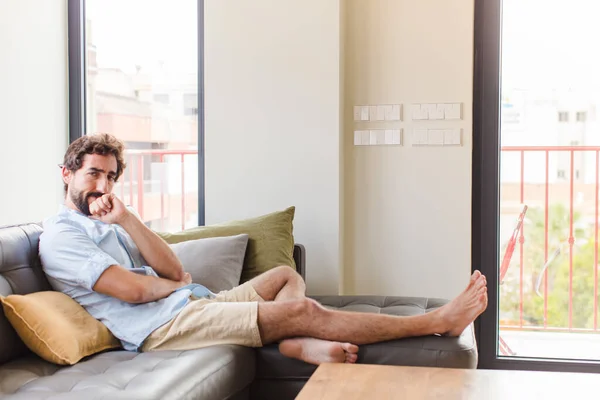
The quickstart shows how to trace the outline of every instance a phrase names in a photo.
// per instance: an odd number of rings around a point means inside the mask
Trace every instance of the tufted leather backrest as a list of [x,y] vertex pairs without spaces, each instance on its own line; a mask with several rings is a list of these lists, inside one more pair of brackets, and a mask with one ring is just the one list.
[[[38,252],[39,237],[43,228],[37,224],[25,224],[0,228],[0,296],[7,296],[11,294],[24,294],[51,289],[49,284],[42,270]],[[26,352],[26,348],[6,318],[0,306],[0,365],[18,357]]]

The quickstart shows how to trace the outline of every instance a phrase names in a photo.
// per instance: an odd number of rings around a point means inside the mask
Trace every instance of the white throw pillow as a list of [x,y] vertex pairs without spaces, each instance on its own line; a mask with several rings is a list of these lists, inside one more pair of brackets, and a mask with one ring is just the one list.
[[239,285],[248,239],[247,233],[233,236],[208,238],[187,241],[169,245],[180,260],[186,272],[190,272],[193,282],[203,285],[215,293],[225,290],[229,290]]

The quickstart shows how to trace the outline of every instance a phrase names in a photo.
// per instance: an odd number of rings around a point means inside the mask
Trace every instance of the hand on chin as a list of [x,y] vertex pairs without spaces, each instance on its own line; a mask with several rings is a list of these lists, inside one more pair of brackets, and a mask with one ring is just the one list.
[[123,219],[129,213],[121,201],[113,194],[105,194],[91,202],[89,206],[90,214],[90,218],[109,224],[119,224]]

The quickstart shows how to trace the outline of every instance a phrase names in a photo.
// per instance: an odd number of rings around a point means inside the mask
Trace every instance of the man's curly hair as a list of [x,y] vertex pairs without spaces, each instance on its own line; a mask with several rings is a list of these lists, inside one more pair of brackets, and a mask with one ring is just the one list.
[[[82,167],[83,159],[86,154],[96,154],[105,156],[111,154],[115,156],[117,163],[116,180],[120,177],[127,166],[124,159],[124,151],[125,147],[123,142],[112,135],[105,133],[97,133],[99,134],[86,135],[79,138],[70,144],[64,156],[63,165],[69,170],[73,172],[77,171]],[[65,182],[64,187],[66,193],[67,185]]]

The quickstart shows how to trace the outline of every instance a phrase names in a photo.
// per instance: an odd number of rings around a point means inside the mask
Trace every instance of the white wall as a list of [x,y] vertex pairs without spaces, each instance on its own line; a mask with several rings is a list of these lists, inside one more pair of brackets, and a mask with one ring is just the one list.
[[0,226],[26,222],[36,222],[55,212],[62,199],[62,188],[57,164],[61,162],[68,141],[67,72],[67,33],[66,0],[3,0],[0,4],[0,136]]
[[307,277],[309,293],[337,293],[340,282],[340,214],[341,210],[340,175],[340,9],[339,0],[207,0],[205,6],[206,219],[208,224],[267,213],[293,205],[297,207],[294,226],[295,240],[308,246]]
[[[452,0],[346,0],[345,108],[345,235],[345,293],[453,297],[467,284],[470,272],[471,228],[472,94],[474,1]],[[414,126],[441,127],[459,127],[463,129],[463,147],[443,148],[412,147],[410,133]],[[459,122],[440,122],[412,123],[408,110],[411,103],[430,103],[463,102],[463,120]],[[404,129],[404,147],[353,147],[353,128],[396,126]],[[352,109],[353,104],[399,104],[404,106],[402,123],[357,124],[353,122]]]

